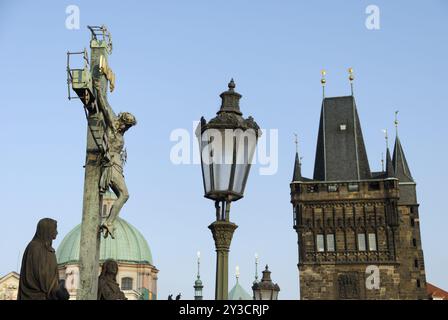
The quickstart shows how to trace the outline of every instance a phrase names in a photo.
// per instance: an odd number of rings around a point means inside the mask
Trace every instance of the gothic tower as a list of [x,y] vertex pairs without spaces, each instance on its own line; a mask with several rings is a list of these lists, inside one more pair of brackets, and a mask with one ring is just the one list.
[[384,171],[371,173],[355,101],[353,94],[349,96],[323,98],[318,135],[313,179],[302,177],[300,158],[296,151],[293,179],[290,185],[294,216],[294,228],[298,235],[300,286],[301,299],[426,299],[425,273],[419,227],[418,203],[416,197],[416,185],[412,177],[399,139],[397,134],[392,160],[389,149],[386,150],[386,165]]

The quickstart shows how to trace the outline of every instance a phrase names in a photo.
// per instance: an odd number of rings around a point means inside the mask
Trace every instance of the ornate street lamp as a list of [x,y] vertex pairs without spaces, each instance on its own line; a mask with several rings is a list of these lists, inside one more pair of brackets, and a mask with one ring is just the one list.
[[199,141],[204,189],[206,198],[215,201],[216,215],[216,221],[209,226],[213,234],[217,255],[215,299],[220,300],[228,300],[228,254],[234,230],[238,227],[230,221],[229,216],[231,202],[242,198],[249,173],[253,156],[260,133],[258,126],[252,117],[244,119],[240,110],[239,101],[242,96],[234,91],[235,85],[233,78],[228,85],[228,90],[220,94],[222,103],[216,117],[208,122],[202,117],[196,132]]
[[253,284],[252,288],[254,296],[254,300],[277,300],[280,289],[278,285],[273,283],[270,276],[271,272],[268,270],[268,266],[266,265],[261,281]]

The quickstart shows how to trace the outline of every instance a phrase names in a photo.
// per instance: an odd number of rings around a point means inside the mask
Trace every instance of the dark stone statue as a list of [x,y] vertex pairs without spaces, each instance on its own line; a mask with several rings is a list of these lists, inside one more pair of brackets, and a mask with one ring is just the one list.
[[130,112],[123,112],[116,115],[105,97],[99,81],[95,81],[95,86],[98,97],[98,106],[104,117],[106,125],[107,150],[103,160],[102,171],[99,188],[103,195],[110,187],[117,197],[108,217],[101,227],[105,238],[110,234],[113,239],[115,230],[114,223],[124,205],[128,199],[129,195],[123,172],[123,167],[127,156],[124,147],[124,135],[128,129],[137,124],[136,118]]
[[116,278],[118,271],[118,265],[116,261],[111,259],[107,259],[103,264],[101,273],[99,277],[98,286],[98,291],[97,300],[127,300],[124,294],[121,290],[116,280]]
[[171,293],[168,297],[168,300],[173,300],[173,296]]
[[177,295],[175,300],[180,300],[181,298],[181,294],[180,293]]
[[69,294],[65,287],[64,281],[60,281],[58,271],[55,251],[52,247],[52,241],[57,237],[57,221],[49,218],[44,218],[39,221],[35,235],[32,240],[27,246],[23,256],[20,274],[20,278],[18,294],[17,300],[69,300]]

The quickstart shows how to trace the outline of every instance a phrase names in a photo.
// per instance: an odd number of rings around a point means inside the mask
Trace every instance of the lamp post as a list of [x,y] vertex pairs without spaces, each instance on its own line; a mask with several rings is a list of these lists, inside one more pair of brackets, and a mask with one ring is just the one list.
[[254,300],[278,300],[278,294],[280,290],[278,284],[274,284],[271,279],[270,272],[267,265],[266,265],[261,281],[254,283],[252,287],[254,296]]
[[216,216],[216,221],[209,226],[213,236],[217,253],[215,297],[216,300],[228,300],[228,255],[233,234],[238,225],[231,222],[229,216],[231,202],[242,198],[249,173],[253,156],[260,133],[258,126],[252,117],[244,119],[240,110],[239,101],[242,96],[235,91],[235,85],[233,78],[228,85],[228,90],[220,94],[222,103],[216,117],[208,122],[202,117],[196,132],[199,142],[201,157],[201,163],[205,197],[215,202]]

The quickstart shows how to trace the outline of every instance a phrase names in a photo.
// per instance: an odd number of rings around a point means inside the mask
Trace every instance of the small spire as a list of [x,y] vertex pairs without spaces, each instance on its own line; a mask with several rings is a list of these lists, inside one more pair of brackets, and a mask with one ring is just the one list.
[[203,300],[202,291],[203,287],[204,287],[202,282],[200,278],[200,253],[198,250],[197,255],[197,263],[198,267],[197,274],[197,279],[194,283],[194,287],[193,285],[194,291],[194,299],[197,300]]
[[386,157],[386,174],[387,178],[391,178],[395,177],[395,171],[392,162],[392,160],[389,148],[387,148]]
[[197,279],[200,279],[200,251],[198,251],[197,254],[197,262],[198,268],[197,275]]
[[325,93],[326,77],[325,79],[326,74],[326,70],[324,69],[322,69],[321,72],[321,83],[322,87],[323,99],[325,98]]
[[348,68],[349,75],[349,79],[351,88],[351,94],[353,97],[354,92],[353,87],[353,82],[354,78],[353,69],[351,66],[350,68]]
[[294,168],[293,175],[293,181],[300,181],[302,180],[301,169],[301,161],[302,157],[299,157],[298,142],[298,135],[295,133],[294,132],[295,137],[296,151]]
[[254,283],[257,283],[258,281],[258,263],[259,257],[257,253],[255,253],[255,278]]
[[397,178],[402,182],[414,182],[414,180],[411,174],[400,140],[398,136],[398,134],[396,137],[392,161],[395,175],[396,179]]

